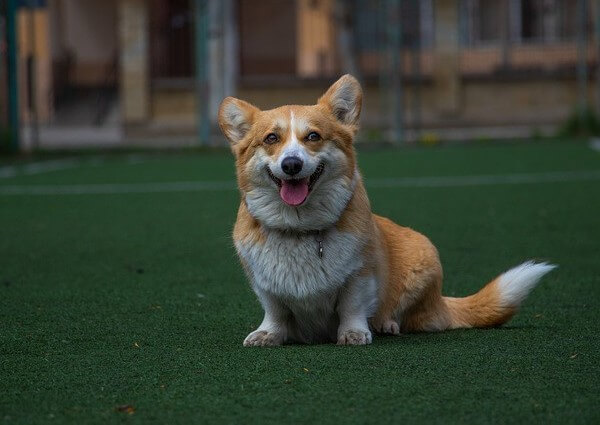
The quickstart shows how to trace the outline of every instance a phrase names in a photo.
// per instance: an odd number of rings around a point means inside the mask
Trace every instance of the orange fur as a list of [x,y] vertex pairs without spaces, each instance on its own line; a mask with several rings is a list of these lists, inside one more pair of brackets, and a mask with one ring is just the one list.
[[263,244],[265,239],[264,231],[259,222],[251,216],[247,209],[246,205],[242,202],[239,207],[237,219],[234,227],[233,234],[234,240],[246,243],[256,243]]
[[[441,293],[442,285],[442,269],[436,248],[425,236],[409,228],[398,226],[389,219],[374,215],[375,219],[383,237],[382,241],[387,255],[387,276],[381,296],[379,309],[372,321],[374,328],[379,329],[386,320],[401,319],[401,329],[406,332],[423,331],[436,331],[459,328],[498,326],[508,321],[516,312],[516,307],[502,306],[497,289],[497,280],[492,281],[476,294],[463,298],[443,297]],[[399,312],[403,312],[402,317],[397,317]]]
[[[518,302],[502,301],[499,276],[475,294],[462,298],[442,297],[442,268],[436,248],[425,236],[409,228],[400,226],[385,218],[372,213],[368,197],[361,178],[356,173],[356,157],[353,144],[361,102],[360,85],[351,76],[344,76],[321,97],[316,105],[308,106],[294,105],[263,111],[241,100],[230,98],[224,100],[219,113],[219,123],[225,135],[230,139],[235,156],[238,181],[242,197],[233,234],[235,242],[244,246],[264,246],[268,232],[279,231],[268,228],[251,214],[243,196],[251,189],[248,165],[257,152],[275,158],[294,136],[309,153],[318,153],[324,144],[306,142],[305,138],[309,132],[317,131],[327,143],[334,144],[336,149],[342,152],[346,160],[345,176],[356,181],[354,192],[333,226],[340,232],[353,235],[360,242],[362,261],[358,276],[374,276],[378,283],[378,305],[375,315],[369,318],[370,327],[378,332],[387,333],[430,331],[459,328],[497,326],[508,321],[517,312]],[[270,340],[258,334],[250,338],[250,345],[270,345]],[[346,99],[339,99],[341,89],[345,95],[354,94],[354,109],[346,110]],[[276,134],[279,143],[267,144],[263,141],[270,132]],[[296,117],[301,124],[293,135],[289,117]],[[306,236],[306,229],[297,233]],[[285,229],[288,234],[294,229]]]

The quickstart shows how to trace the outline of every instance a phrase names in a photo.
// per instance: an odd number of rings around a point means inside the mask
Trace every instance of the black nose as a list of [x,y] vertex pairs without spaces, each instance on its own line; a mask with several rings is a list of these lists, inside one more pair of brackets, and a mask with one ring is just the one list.
[[303,162],[300,158],[292,156],[283,159],[281,166],[282,170],[287,174],[291,176],[298,174],[302,170]]

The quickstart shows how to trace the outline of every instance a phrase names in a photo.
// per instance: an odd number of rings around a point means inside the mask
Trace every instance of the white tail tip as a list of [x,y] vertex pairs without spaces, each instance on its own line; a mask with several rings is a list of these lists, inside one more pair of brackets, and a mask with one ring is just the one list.
[[518,306],[522,302],[543,276],[558,266],[544,262],[542,263],[536,263],[533,261],[528,261],[509,270],[501,275],[498,280],[498,286],[503,303],[512,306]]

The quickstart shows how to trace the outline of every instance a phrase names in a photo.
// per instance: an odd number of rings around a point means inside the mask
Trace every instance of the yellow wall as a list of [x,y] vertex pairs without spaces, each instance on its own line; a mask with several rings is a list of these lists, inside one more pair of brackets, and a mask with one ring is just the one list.
[[[494,81],[462,80],[460,87],[462,101],[456,113],[450,116],[436,108],[440,93],[432,83],[423,84],[421,91],[421,126],[431,128],[442,127],[472,127],[530,125],[532,129],[540,125],[559,126],[572,111],[577,101],[577,84],[575,80],[540,80],[502,82]],[[180,125],[183,132],[192,128],[196,121],[195,100],[193,90],[154,89],[152,93],[152,122],[160,126],[174,128]],[[241,88],[236,96],[250,102],[263,109],[267,109],[285,104],[313,104],[327,87],[323,84],[298,87],[276,88],[275,87]],[[387,122],[381,108],[384,103],[379,89],[375,86],[367,85],[365,89],[363,111],[361,119],[362,128],[375,127]],[[405,86],[405,109],[407,125],[412,125],[411,106],[411,99],[414,93],[414,86]],[[595,84],[589,84],[589,96],[592,103],[595,90]]]
[[[21,107],[21,117],[25,123],[31,119],[28,106],[27,67],[27,58],[33,52],[35,59],[36,73],[35,82],[36,100],[38,111],[38,118],[40,122],[47,122],[52,116],[52,71],[50,54],[49,35],[48,14],[46,9],[34,9],[33,13],[27,9],[21,8],[18,12],[17,20],[18,24],[18,40],[19,60],[18,64]],[[32,18],[35,35],[32,39]]]
[[302,77],[311,77],[331,74],[335,67],[335,35],[332,23],[333,19],[333,0],[322,0],[318,1],[306,0],[297,0],[297,49],[297,74]]

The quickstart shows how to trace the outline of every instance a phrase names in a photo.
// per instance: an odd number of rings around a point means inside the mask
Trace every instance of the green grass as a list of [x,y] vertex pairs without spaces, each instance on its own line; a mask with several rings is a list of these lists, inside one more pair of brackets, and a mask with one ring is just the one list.
[[[356,423],[598,423],[600,416],[600,180],[572,182],[430,188],[370,188],[373,210],[428,235],[440,251],[445,273],[445,295],[469,295],[497,274],[529,258],[541,258],[560,264],[531,295],[516,318],[502,328],[376,338],[368,347],[306,346],[293,345],[270,349],[243,349],[242,339],[260,323],[262,312],[238,264],[230,237],[239,198],[236,191],[68,195],[0,195],[0,423]],[[581,144],[544,143],[522,145],[498,145],[359,153],[359,160],[366,179],[408,176],[443,176],[600,170],[600,155]],[[0,185],[44,185],[163,182],[234,179],[233,159],[226,153],[150,156],[138,164],[116,154],[102,162],[58,171],[0,179]],[[117,406],[129,404],[136,408],[133,414],[116,411]]]

